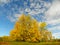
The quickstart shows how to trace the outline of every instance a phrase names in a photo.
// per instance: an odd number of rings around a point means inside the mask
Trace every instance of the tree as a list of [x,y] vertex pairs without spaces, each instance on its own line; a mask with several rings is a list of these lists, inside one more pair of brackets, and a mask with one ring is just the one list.
[[3,41],[2,37],[0,37],[0,42]]
[[4,36],[0,38],[3,40],[1,41],[11,41],[9,36]]
[[40,22],[39,25],[40,30],[46,30],[46,26],[47,26],[45,22]]
[[41,38],[41,35],[39,30],[38,23],[36,20],[31,18],[30,15],[27,16],[23,14],[23,15],[20,16],[18,21],[16,22],[13,30],[11,30],[10,35],[10,36],[13,40],[20,41],[26,41],[35,42],[39,42]]
[[50,31],[47,30],[46,26],[47,26],[45,22],[41,22],[40,24],[39,22],[39,28],[42,36],[41,40],[43,41],[47,41],[52,39],[52,35]]
[[37,20],[31,18],[30,15],[27,15],[27,16],[23,14],[18,18],[18,20],[16,22],[14,27],[13,30],[10,31],[10,38],[15,41],[22,41],[35,42],[43,41],[47,41],[52,39],[52,35],[51,32],[48,31],[46,27],[47,26],[45,22],[40,22],[42,23],[37,22]]
[[52,35],[50,31],[46,30],[42,30],[42,41],[48,41],[52,39]]

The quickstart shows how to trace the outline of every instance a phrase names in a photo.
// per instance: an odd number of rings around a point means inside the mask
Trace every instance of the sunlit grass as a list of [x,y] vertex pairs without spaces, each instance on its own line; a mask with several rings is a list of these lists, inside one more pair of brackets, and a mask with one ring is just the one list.
[[60,42],[43,42],[35,43],[23,42],[8,42],[9,44],[7,45],[60,45]]

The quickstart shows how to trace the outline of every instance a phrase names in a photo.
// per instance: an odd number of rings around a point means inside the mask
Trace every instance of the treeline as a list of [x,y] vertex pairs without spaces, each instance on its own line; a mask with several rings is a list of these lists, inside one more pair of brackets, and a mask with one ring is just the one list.
[[52,39],[53,42],[60,42],[60,39]]
[[0,42],[11,41],[12,41],[9,36],[2,36],[4,37],[0,37]]
[[[10,42],[14,40],[11,40],[10,36],[2,36],[4,37],[0,37],[0,42]],[[42,42],[60,42],[60,39],[53,39],[49,40],[46,41],[44,40],[39,41]],[[15,41],[17,41],[16,39]]]
[[22,14],[18,19],[15,24],[14,27],[10,32],[10,36],[7,37],[9,38],[5,37],[3,37],[8,39],[5,39],[5,40],[9,39],[7,40],[16,41],[21,41],[34,42],[41,42],[46,41],[44,42],[49,41],[53,40],[52,39],[52,35],[50,31],[48,31],[46,27],[46,24],[47,23],[43,22],[40,23],[33,18],[32,19],[30,15],[25,16],[27,15]]

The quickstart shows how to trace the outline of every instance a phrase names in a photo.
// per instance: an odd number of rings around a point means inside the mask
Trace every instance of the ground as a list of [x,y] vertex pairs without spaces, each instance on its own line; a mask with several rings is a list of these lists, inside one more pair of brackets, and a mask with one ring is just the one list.
[[60,42],[45,42],[35,43],[23,42],[0,42],[0,45],[60,45]]

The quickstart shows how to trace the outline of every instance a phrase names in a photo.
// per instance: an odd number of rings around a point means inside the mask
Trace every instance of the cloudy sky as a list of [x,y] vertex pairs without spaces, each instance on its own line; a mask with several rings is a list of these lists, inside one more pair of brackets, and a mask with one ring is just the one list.
[[0,0],[0,36],[9,35],[9,31],[13,29],[15,22],[20,15],[24,13],[25,14],[27,15],[28,14],[32,15],[30,16],[34,18],[39,22],[41,22],[42,21],[47,23],[47,26],[48,30],[52,32],[53,36],[55,36],[55,38],[60,38],[60,0]]

